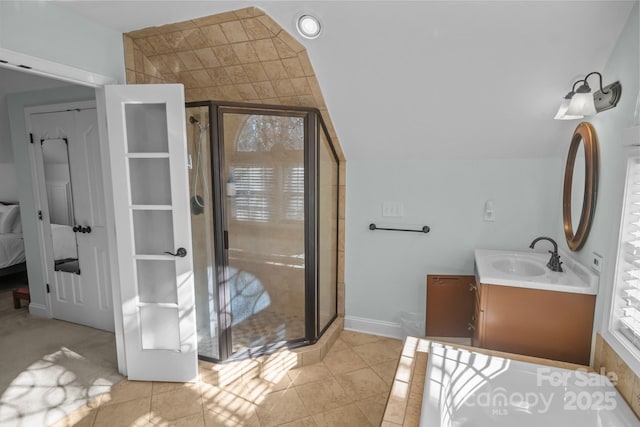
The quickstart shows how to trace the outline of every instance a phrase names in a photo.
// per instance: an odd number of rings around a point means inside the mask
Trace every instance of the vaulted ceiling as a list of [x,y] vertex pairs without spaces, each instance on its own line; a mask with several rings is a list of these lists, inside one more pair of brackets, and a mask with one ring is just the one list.
[[[484,158],[522,158],[563,156],[569,136],[577,123],[551,120],[559,102],[575,80],[591,71],[602,71],[633,6],[633,1],[255,1],[73,1],[57,3],[108,27],[124,32],[197,18],[250,6],[261,8],[306,47],[347,159]],[[294,19],[303,11],[315,13],[322,21],[324,30],[319,39],[307,40],[295,34]],[[605,83],[612,82],[604,75]]]
[[126,33],[124,37],[125,64],[128,83],[183,83],[185,90],[185,98],[187,102],[210,100],[310,107],[317,108],[320,112],[339,159],[344,160],[342,149],[305,47],[261,10],[254,7],[242,9],[156,27],[151,27]]

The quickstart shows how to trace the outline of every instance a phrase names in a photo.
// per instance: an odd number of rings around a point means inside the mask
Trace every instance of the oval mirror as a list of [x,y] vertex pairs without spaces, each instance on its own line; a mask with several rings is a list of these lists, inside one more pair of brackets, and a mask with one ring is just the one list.
[[592,125],[586,122],[582,122],[577,127],[572,137],[565,169],[563,195],[563,220],[565,237],[569,248],[573,251],[579,250],[585,243],[590,229],[596,205],[597,193],[599,154],[597,135]]
[[573,162],[573,167],[571,191],[571,224],[579,224],[582,216],[582,211],[584,204],[585,180],[586,164],[584,144],[580,143],[577,147],[575,158]]

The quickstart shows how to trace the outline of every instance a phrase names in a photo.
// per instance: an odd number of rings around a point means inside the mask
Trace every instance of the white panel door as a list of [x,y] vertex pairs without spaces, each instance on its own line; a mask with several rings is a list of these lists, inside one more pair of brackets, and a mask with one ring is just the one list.
[[134,85],[105,87],[106,116],[113,190],[113,205],[115,221],[126,362],[129,379],[185,382],[197,380],[197,345],[191,236],[187,166],[187,152],[183,85]]
[[[50,292],[51,317],[114,332],[114,321],[109,263],[105,230],[104,201],[96,107],[84,103],[44,107],[44,112],[33,111],[28,116],[28,125],[34,141],[32,145],[32,163],[37,179],[38,208],[42,213],[41,245],[44,250],[43,267]],[[55,191],[49,191],[46,181],[42,147],[48,144],[67,146],[66,153],[68,166],[54,163],[47,167],[57,167],[52,176],[63,173],[63,169],[68,169],[66,183],[60,184],[54,181],[49,187],[58,185],[61,194]],[[77,258],[76,274],[53,266],[62,259]],[[91,228],[91,232],[73,233],[70,228],[77,225]],[[68,232],[60,233],[52,229],[51,223],[68,227]],[[60,219],[50,208],[56,209],[65,213]]]

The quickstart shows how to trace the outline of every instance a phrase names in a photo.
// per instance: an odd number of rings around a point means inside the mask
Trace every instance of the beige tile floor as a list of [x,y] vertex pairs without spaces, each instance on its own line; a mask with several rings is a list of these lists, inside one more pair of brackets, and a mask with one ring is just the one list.
[[[242,378],[224,387],[218,387],[208,383],[206,375],[202,375],[199,383],[194,384],[124,381],[102,396],[58,422],[55,426],[190,426],[251,426],[262,427],[379,426],[402,348],[402,341],[364,334],[344,331],[322,362],[270,376],[271,381],[261,378]],[[207,362],[201,362],[201,372],[206,372]]]

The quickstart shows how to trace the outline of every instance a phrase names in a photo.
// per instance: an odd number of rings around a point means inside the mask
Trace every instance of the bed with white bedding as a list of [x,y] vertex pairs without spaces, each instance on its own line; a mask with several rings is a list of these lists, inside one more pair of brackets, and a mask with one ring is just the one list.
[[[19,207],[17,204],[7,204],[0,201],[0,277],[26,270],[26,261]],[[78,255],[75,234],[72,227],[67,225],[51,224],[50,223],[55,265],[77,261]]]
[[4,234],[0,234],[0,268],[4,268],[25,262],[25,253],[22,233],[6,233]]

